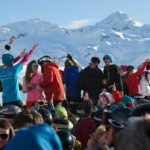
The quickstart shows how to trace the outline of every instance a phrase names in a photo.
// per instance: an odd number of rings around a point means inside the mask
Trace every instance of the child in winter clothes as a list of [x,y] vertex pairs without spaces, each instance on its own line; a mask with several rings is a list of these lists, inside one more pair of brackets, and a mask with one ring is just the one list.
[[[27,99],[26,108],[31,108],[33,104],[35,104],[37,100],[42,99],[40,100],[44,99],[44,97],[42,93],[42,89],[38,88],[37,89],[37,84],[38,86],[42,80],[42,76],[39,72],[38,74],[38,65],[36,61],[34,60],[30,62],[27,67],[26,72],[25,80],[28,91],[27,95]],[[36,85],[36,87],[33,86],[33,84]]]
[[14,57],[12,55],[8,54],[4,54],[2,57],[2,61],[5,66],[5,68],[0,68],[0,79],[2,83],[3,89],[3,96],[2,94],[3,101],[3,105],[13,104],[18,106],[22,105],[21,103],[21,99],[19,91],[18,79],[18,75],[21,70],[22,70],[23,66],[28,60],[38,45],[39,44],[35,44],[30,52],[26,55],[24,57],[21,62],[14,66],[13,65],[14,61]]
[[144,62],[142,68],[141,66],[141,70],[140,68],[137,72],[134,72],[134,67],[132,66],[128,66],[127,69],[127,76],[126,83],[129,90],[129,96],[134,96],[136,94],[140,94],[139,80],[139,76],[143,73],[148,63],[149,61],[150,63],[150,58],[148,59]]

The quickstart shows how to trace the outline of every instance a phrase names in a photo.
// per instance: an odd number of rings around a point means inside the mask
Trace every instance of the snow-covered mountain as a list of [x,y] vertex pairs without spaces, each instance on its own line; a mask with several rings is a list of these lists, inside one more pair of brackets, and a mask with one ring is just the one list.
[[[117,11],[104,19],[100,22],[92,26],[84,27],[79,29],[73,30],[66,29],[50,23],[48,22],[41,21],[35,18],[29,20],[6,25],[0,27],[0,49],[3,49],[4,45],[8,42],[8,40],[11,35],[15,35],[17,38],[12,48],[11,53],[15,56],[19,54],[22,49],[26,48],[30,49],[34,42],[39,42],[40,45],[33,55],[32,59],[36,59],[42,56],[47,54],[53,56],[54,60],[58,61],[61,67],[67,53],[72,54],[75,59],[83,66],[87,66],[89,62],[91,57],[95,55],[100,57],[102,59],[104,55],[109,53],[113,55],[115,59],[115,63],[120,65],[123,64],[133,64],[136,66],[146,59],[145,58],[149,56],[150,52],[150,25],[145,25],[138,22],[134,20],[127,15],[120,11]],[[100,65],[103,66],[103,63]]]

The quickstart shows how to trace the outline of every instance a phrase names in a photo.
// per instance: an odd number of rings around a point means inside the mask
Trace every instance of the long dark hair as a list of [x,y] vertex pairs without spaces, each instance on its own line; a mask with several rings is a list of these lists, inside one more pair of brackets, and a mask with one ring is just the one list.
[[32,77],[31,75],[32,71],[32,64],[35,63],[37,64],[38,63],[34,60],[30,62],[29,63],[27,66],[25,78],[26,82],[30,83],[29,82],[31,81]]

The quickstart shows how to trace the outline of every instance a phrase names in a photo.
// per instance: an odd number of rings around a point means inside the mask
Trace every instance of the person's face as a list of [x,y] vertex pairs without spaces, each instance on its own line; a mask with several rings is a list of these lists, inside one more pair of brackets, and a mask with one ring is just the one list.
[[9,139],[9,130],[7,129],[0,128],[0,148],[2,148],[8,143]]
[[32,72],[35,73],[37,72],[38,68],[38,67],[37,63],[33,63],[32,66]]
[[107,66],[111,65],[111,62],[109,58],[105,56],[103,60],[104,60],[104,62],[106,65]]
[[103,150],[107,149],[106,148],[105,146],[107,137],[107,133],[104,133],[104,135],[99,137],[97,143],[98,141],[99,148]]
[[94,69],[95,68],[99,65],[97,62],[91,62],[90,65],[90,67]]
[[106,103],[105,105],[99,97],[98,101],[98,105],[99,105],[103,108],[107,107],[106,106]]

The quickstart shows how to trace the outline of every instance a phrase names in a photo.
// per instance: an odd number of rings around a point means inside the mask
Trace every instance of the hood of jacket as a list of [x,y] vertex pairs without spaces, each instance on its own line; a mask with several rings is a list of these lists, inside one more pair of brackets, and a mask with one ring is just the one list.
[[51,127],[46,124],[37,124],[32,127],[28,128],[24,128],[18,131],[15,136],[8,144],[5,148],[4,150],[30,150],[28,149],[37,150],[62,150],[62,147],[61,142],[59,138],[55,132]]

